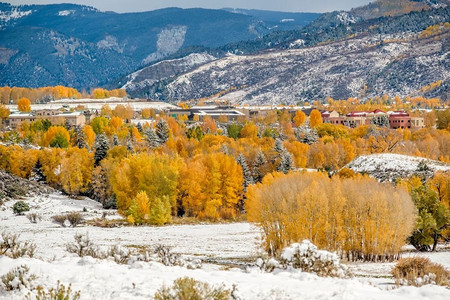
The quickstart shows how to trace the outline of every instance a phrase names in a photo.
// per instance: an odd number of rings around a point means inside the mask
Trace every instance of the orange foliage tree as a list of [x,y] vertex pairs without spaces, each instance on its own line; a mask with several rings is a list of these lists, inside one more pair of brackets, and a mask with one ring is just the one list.
[[179,183],[179,198],[183,208],[187,216],[194,216],[207,219],[232,218],[239,212],[239,204],[243,191],[243,180],[242,169],[236,162],[233,157],[220,153],[215,154],[201,155],[196,157],[182,168]]
[[313,127],[317,126],[318,125],[323,123],[321,113],[317,110],[312,110],[310,115],[309,118],[310,126]]
[[18,100],[18,110],[22,112],[30,112],[31,110],[31,104],[29,99],[24,97]]

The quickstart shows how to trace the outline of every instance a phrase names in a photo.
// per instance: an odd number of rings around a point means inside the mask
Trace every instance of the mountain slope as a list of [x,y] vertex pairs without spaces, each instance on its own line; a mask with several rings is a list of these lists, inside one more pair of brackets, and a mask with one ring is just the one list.
[[371,19],[386,16],[396,16],[409,13],[409,12],[416,11],[427,10],[435,8],[441,8],[450,5],[450,0],[378,0],[367,5],[363,6],[350,10],[350,13],[355,16],[365,19]]
[[[378,37],[364,37],[303,49],[278,51],[246,56],[231,56],[209,63],[179,77],[166,87],[167,99],[180,100],[206,97],[235,87],[239,90],[225,95],[222,98],[238,103],[267,104],[285,103],[289,104],[317,99],[323,99],[329,96],[336,99],[346,99],[350,97],[371,97],[384,94],[406,96],[412,94],[427,84],[441,80],[448,86],[450,75],[450,56],[446,53],[442,53],[442,42],[431,39],[419,40],[412,43],[408,41],[379,44]],[[447,31],[446,38],[448,48],[450,35]],[[393,38],[385,35],[384,39]]]
[[289,30],[298,29],[309,24],[318,18],[322,14],[314,13],[306,13],[288,12],[270,11],[251,9],[224,8],[224,10],[235,13],[245,15],[252,16],[261,20],[268,26],[272,29],[281,30]]
[[70,4],[13,6],[6,3],[0,3],[0,68],[1,72],[0,85],[10,85],[31,86],[60,84],[82,88],[87,88],[108,82],[122,75],[127,74],[143,65],[163,59],[186,47],[199,46],[211,48],[219,47],[228,43],[257,38],[272,31],[263,21],[254,16],[220,10],[167,8],[148,12],[119,14],[111,12],[101,12],[91,7]]
[[[161,81],[152,76],[152,84],[148,90],[143,84],[138,91],[128,84],[128,91],[133,95],[143,95],[163,100],[174,101],[207,97],[223,91],[238,89],[222,97],[225,99],[240,103],[266,104],[271,103],[294,103],[322,99],[329,96],[338,99],[353,97],[367,98],[384,94],[404,96],[417,95],[422,87],[442,79],[443,84],[427,96],[449,98],[450,84],[449,80],[450,60],[448,51],[450,44],[448,26],[440,26],[440,33],[431,37],[419,34],[428,26],[450,21],[450,7],[428,11],[416,12],[401,16],[358,21],[345,18],[346,14],[338,13],[327,16],[330,22],[340,22],[327,25],[322,17],[298,32],[292,32],[293,36],[286,34],[273,49],[255,54],[235,56],[230,53],[218,60],[199,66],[195,69],[170,79],[166,77]],[[235,49],[259,49],[258,40],[237,44]],[[151,92],[154,86],[158,87],[158,93]],[[133,78],[128,78],[129,83],[133,83]],[[139,81],[143,82],[145,78],[141,77]]]

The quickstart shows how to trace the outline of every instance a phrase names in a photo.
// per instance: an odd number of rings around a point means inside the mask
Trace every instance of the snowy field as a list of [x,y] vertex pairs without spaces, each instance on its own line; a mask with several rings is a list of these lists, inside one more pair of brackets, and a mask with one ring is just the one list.
[[[311,274],[294,271],[285,271],[273,273],[265,273],[254,267],[245,267],[245,263],[254,261],[260,252],[260,232],[257,228],[247,223],[183,225],[156,227],[128,227],[104,228],[82,225],[75,228],[63,228],[51,221],[51,216],[64,212],[75,211],[82,212],[86,219],[100,218],[104,212],[98,203],[91,200],[73,200],[57,194],[27,200],[31,207],[31,211],[42,215],[42,221],[36,224],[31,223],[25,216],[14,216],[11,209],[14,201],[8,202],[0,208],[0,232],[19,233],[21,241],[28,240],[36,244],[37,248],[34,258],[11,259],[0,255],[0,275],[7,273],[11,268],[25,264],[29,266],[32,273],[39,277],[34,283],[48,288],[55,287],[58,280],[67,285],[71,282],[73,290],[80,290],[82,299],[151,299],[155,292],[163,285],[169,285],[177,278],[187,276],[216,285],[224,284],[228,289],[235,285],[241,299],[440,299],[450,299],[450,290],[443,287],[427,285],[420,288],[410,287],[395,287],[389,274],[394,263],[353,263],[347,265],[355,277],[347,279],[324,278]],[[159,244],[172,247],[173,251],[187,257],[201,258],[204,262],[202,268],[193,270],[182,267],[168,267],[156,262],[136,262],[128,264],[118,264],[111,260],[104,260],[88,257],[80,258],[66,251],[65,245],[72,241],[75,233],[88,233],[91,240],[103,248],[119,244],[125,247],[153,247]],[[404,256],[424,255],[450,269],[450,253],[443,250],[430,254],[418,254],[408,248]],[[27,291],[6,292],[0,289],[0,299],[23,299]],[[109,214],[108,219],[120,218],[117,214]]]
[[[104,99],[63,99],[54,101],[44,104],[31,104],[31,111],[45,109],[60,109],[64,107],[75,108],[80,105],[84,106],[88,109],[93,110],[101,110],[102,106],[106,104],[110,106],[111,109],[113,109],[118,105],[130,105],[136,111],[148,108],[149,109],[163,110],[180,108],[176,106],[168,103],[163,102],[143,101],[126,100],[119,98],[108,98]],[[17,111],[17,105],[6,105],[12,112]]]

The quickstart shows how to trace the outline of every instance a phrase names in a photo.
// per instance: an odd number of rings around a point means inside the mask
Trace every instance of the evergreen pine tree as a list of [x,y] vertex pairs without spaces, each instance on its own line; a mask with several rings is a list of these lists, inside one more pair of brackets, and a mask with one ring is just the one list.
[[280,160],[279,164],[277,168],[277,171],[282,172],[286,174],[293,169],[293,161],[292,156],[286,149],[284,152],[280,154]]
[[94,158],[96,167],[104,158],[105,158],[110,147],[108,139],[104,133],[96,136],[94,145],[95,151]]
[[38,182],[44,182],[46,181],[46,177],[43,172],[42,169],[42,164],[39,158],[38,158],[32,170],[32,174],[33,180],[37,181]]
[[141,134],[143,131],[143,130],[142,126],[140,122],[138,122],[138,125],[137,123],[136,127]]
[[131,152],[132,153],[134,152],[134,148],[130,139],[128,139],[127,141],[126,148],[127,146],[127,151]]
[[255,159],[255,161],[253,165],[254,172],[253,173],[253,177],[255,182],[262,182],[263,177],[264,175],[261,170],[261,169],[267,162],[265,157],[261,149],[260,148]]
[[304,143],[310,145],[318,142],[319,138],[318,134],[316,129],[312,128],[307,125],[303,126],[299,126],[294,132],[296,137],[299,142]]
[[162,144],[166,143],[169,138],[169,127],[167,123],[164,119],[161,119],[157,122],[156,127],[156,134],[158,138],[160,143]]
[[113,141],[112,143],[113,147],[115,146],[119,146],[120,144],[118,137],[115,133],[113,136]]
[[69,131],[71,128],[72,127],[69,121],[66,119],[65,122],[65,126],[64,127]]
[[80,126],[76,126],[74,130],[73,138],[75,146],[81,149],[84,148],[88,149],[89,147],[87,142],[86,141],[86,136],[84,132],[81,128]]
[[221,148],[221,152],[222,152],[227,155],[229,154],[228,148],[226,144],[224,144],[226,143],[222,144]]
[[388,116],[384,115],[380,116],[378,116],[371,119],[371,124],[380,127],[384,127],[388,128],[390,127],[389,123],[389,119]]
[[280,154],[284,152],[285,151],[286,151],[285,147],[283,145],[282,140],[278,139],[276,139],[275,142],[274,150]]
[[149,127],[144,133],[144,139],[147,143],[150,148],[155,148],[159,146],[159,139],[155,131],[152,127]]
[[244,182],[243,181],[244,191],[245,191],[248,186],[252,184],[254,184],[253,178],[249,167],[242,153],[239,153],[239,154],[236,160],[239,165],[241,166],[243,174]]

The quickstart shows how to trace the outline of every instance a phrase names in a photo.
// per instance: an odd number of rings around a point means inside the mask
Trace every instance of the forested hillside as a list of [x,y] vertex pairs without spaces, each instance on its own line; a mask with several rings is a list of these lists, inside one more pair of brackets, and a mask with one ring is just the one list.
[[[35,87],[54,85],[63,85],[86,89],[103,84],[123,75],[128,74],[143,65],[158,61],[186,47],[199,46],[214,48],[232,42],[257,38],[275,29],[258,17],[220,10],[169,8],[139,13],[126,13],[102,12],[90,7],[70,4],[13,6],[6,3],[0,3],[0,73],[0,85]],[[304,17],[297,14],[298,22],[306,24],[315,18],[307,13]],[[300,26],[296,24],[286,28],[292,29]]]

